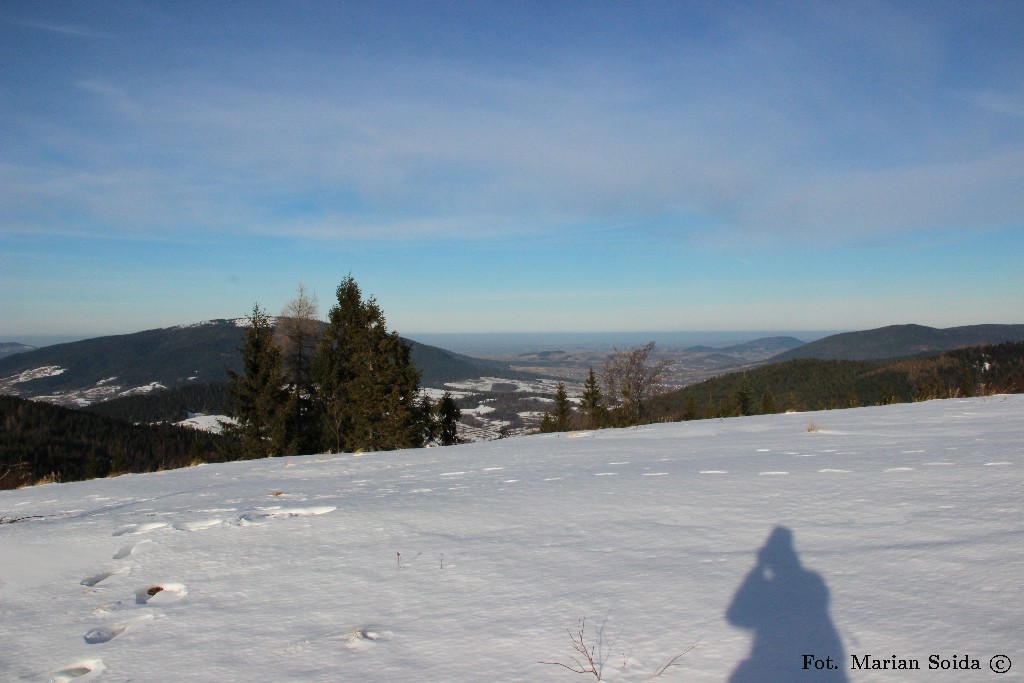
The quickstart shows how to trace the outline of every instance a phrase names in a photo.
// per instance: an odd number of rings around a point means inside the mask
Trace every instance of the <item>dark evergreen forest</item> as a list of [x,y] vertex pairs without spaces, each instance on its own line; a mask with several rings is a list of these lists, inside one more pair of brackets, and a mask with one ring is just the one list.
[[0,489],[14,488],[43,480],[72,481],[132,472],[144,472],[182,467],[193,463],[223,460],[222,449],[223,437],[208,433],[169,425],[136,425],[86,412],[8,396],[0,396]]
[[887,361],[791,360],[714,378],[651,399],[650,416],[653,421],[671,421],[779,412],[817,410],[876,405],[943,398],[1024,392],[1024,341],[967,348],[922,357]]
[[150,393],[122,397],[90,405],[85,410],[92,413],[133,423],[177,422],[187,419],[191,414],[228,415],[231,411],[228,382],[189,385],[174,389],[161,390]]

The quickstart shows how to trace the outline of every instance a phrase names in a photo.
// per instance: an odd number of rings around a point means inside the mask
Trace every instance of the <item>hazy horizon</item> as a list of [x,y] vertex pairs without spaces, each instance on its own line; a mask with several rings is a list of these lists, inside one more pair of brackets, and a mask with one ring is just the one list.
[[[705,344],[714,347],[741,343],[759,338],[789,336],[808,342],[847,330],[817,331],[800,330],[698,331],[642,331],[564,332],[510,332],[406,333],[399,330],[403,337],[421,343],[471,355],[473,351],[485,350],[490,353],[525,353],[561,349],[567,351],[583,349],[596,350],[612,350],[655,341],[658,347],[675,349]],[[15,338],[10,335],[0,336],[0,343],[20,343],[39,348],[89,339],[146,331],[145,329],[106,335],[27,335]]]

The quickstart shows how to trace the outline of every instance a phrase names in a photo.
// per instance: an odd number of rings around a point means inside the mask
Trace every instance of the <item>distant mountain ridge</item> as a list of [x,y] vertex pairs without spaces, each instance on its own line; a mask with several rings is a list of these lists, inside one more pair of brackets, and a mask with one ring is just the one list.
[[14,342],[4,342],[0,344],[0,358],[2,358],[19,353],[30,351],[36,348],[32,346]]
[[[0,358],[0,393],[47,400],[56,404],[84,406],[123,396],[192,385],[227,382],[226,369],[240,371],[240,348],[243,339],[245,319],[234,320],[220,319],[196,324],[102,337],[39,348]],[[444,383],[492,375],[511,378],[526,377],[525,373],[513,371],[507,363],[473,358],[409,340],[404,340],[409,344],[413,360],[421,375],[421,384],[426,387],[441,387]]]
[[844,360],[887,360],[974,346],[1024,341],[1024,324],[989,324],[957,327],[942,329],[913,324],[887,326],[871,330],[843,333],[829,336],[784,352],[772,358],[771,362],[801,359]]
[[694,346],[686,348],[685,351],[693,353],[741,353],[778,350],[783,351],[793,349],[805,345],[803,341],[794,337],[784,336],[758,338],[747,342],[726,347]]

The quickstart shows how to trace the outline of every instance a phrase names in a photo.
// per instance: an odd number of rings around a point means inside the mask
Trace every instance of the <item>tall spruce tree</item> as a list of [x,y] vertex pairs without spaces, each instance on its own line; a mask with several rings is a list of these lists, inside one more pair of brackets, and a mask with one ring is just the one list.
[[748,416],[752,414],[752,391],[748,376],[745,372],[741,378],[740,385],[735,395],[735,401],[737,405],[737,409],[740,416]]
[[461,417],[461,411],[448,391],[445,391],[436,408],[438,431],[438,442],[443,446],[455,445],[461,442],[457,429],[458,422]]
[[603,397],[595,372],[592,367],[588,370],[588,375],[581,398],[580,408],[586,423],[586,427],[591,429],[603,427],[608,423],[607,407],[602,403]]
[[420,398],[417,408],[419,414],[418,418],[421,426],[421,438],[423,445],[429,445],[434,443],[437,438],[439,429],[439,423],[435,416],[435,407],[430,398],[428,392],[423,392]]
[[568,397],[564,384],[560,382],[557,387],[554,399],[554,404],[553,409],[545,414],[542,420],[540,428],[542,432],[558,432],[567,431],[571,428],[572,412],[572,405]]
[[274,341],[274,327],[266,313],[256,303],[248,320],[242,348],[242,374],[228,371],[235,424],[226,429],[226,434],[237,441],[241,458],[259,458],[283,454],[286,443],[286,411],[288,399],[280,351]]
[[348,275],[337,288],[337,303],[332,307],[313,362],[313,371],[317,389],[317,403],[323,422],[324,447],[329,451],[391,450],[422,445],[422,419],[416,404],[420,376],[412,362],[409,348],[395,332],[388,332],[382,311],[373,298],[364,301],[358,284]]

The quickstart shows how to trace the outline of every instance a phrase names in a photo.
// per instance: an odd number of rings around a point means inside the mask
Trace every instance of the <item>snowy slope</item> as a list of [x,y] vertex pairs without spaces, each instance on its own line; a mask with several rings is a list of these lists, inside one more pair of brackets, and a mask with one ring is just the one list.
[[[573,664],[570,634],[585,617],[584,637],[605,681],[641,682],[690,647],[657,681],[740,681],[1024,681],[1024,396],[1016,395],[827,412],[753,417],[535,437],[385,454],[312,456],[212,465],[152,474],[0,492],[0,517],[24,521],[0,524],[0,680],[203,681],[592,681],[556,664]],[[922,672],[850,670],[851,655],[920,662]],[[979,671],[927,670],[931,654],[979,665]],[[801,670],[802,653],[839,662],[839,671]],[[1013,668],[1001,677],[988,669],[994,655],[1007,655]],[[749,658],[757,677],[743,679],[740,663]],[[760,554],[769,568],[752,572]],[[786,670],[769,672],[774,657]]]

